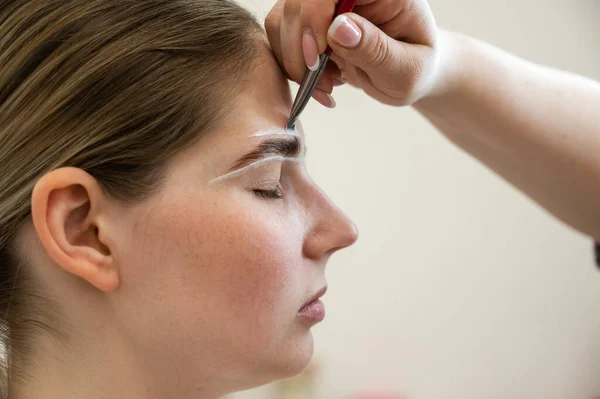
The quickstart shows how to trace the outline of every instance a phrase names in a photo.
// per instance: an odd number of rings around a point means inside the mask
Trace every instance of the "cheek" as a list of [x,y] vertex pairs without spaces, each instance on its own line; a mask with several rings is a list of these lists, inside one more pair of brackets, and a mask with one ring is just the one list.
[[226,316],[233,320],[247,317],[248,311],[256,317],[263,317],[265,312],[274,313],[286,311],[286,304],[298,297],[301,267],[301,249],[300,234],[285,219],[250,211],[242,207],[233,205],[232,207],[223,206],[203,216],[198,224],[190,227],[180,250],[189,260],[197,258],[198,262],[192,261],[188,270],[191,274],[195,274],[194,265],[201,266],[202,276],[208,284],[203,284],[204,291],[215,297],[221,298],[229,312]]
[[299,219],[291,212],[279,212],[276,205],[256,202],[252,198],[235,201],[215,197],[213,202],[204,197],[202,201],[190,201],[156,207],[141,224],[135,251],[137,258],[123,282],[135,282],[138,298],[150,310],[167,318],[179,336],[189,334],[197,345],[211,345],[220,347],[221,353],[247,352],[250,346],[259,352],[270,351],[270,346],[281,340],[293,326],[296,314],[306,294],[307,276],[303,273],[302,254],[303,230]]

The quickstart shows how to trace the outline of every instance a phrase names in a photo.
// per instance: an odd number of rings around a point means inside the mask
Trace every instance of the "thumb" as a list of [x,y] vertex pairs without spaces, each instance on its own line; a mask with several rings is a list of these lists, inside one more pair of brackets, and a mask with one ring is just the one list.
[[402,60],[401,54],[407,51],[402,48],[403,44],[390,37],[366,19],[356,14],[346,13],[336,17],[330,27],[328,33],[328,42],[335,54],[339,57],[365,71],[386,74],[398,69]]

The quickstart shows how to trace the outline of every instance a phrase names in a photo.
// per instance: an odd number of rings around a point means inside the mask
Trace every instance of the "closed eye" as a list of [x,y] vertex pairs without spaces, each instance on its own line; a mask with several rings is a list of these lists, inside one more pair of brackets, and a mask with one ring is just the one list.
[[253,190],[254,194],[260,198],[267,199],[280,199],[284,196],[280,187],[276,187],[278,188],[270,190],[262,189],[257,189]]

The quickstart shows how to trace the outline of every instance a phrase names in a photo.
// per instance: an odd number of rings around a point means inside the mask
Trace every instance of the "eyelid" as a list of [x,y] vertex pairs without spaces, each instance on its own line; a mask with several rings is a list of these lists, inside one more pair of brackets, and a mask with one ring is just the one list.
[[279,175],[279,177],[275,179],[263,180],[254,180],[248,183],[248,185],[252,187],[259,188],[268,187],[273,185],[277,185],[281,184],[281,178]]
[[209,181],[209,184],[217,183],[221,181],[239,176],[266,163],[277,161],[283,162],[284,161],[298,162],[301,160],[295,157],[274,156],[270,156],[256,161],[239,169],[233,171],[213,179]]

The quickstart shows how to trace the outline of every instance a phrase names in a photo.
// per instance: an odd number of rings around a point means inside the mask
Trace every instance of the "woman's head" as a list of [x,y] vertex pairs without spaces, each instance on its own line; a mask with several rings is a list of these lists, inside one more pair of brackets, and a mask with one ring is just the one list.
[[[9,356],[11,381],[28,381],[29,390],[52,387],[68,371],[79,394],[87,389],[143,389],[146,397],[212,395],[245,388],[296,373],[305,366],[312,352],[311,319],[298,312],[325,285],[324,266],[331,253],[356,241],[355,228],[308,178],[302,160],[304,145],[303,132],[282,132],[291,103],[287,84],[268,49],[261,28],[245,10],[225,0],[107,0],[13,1],[0,4],[0,179],[0,308]],[[37,377],[43,366],[47,382],[35,384],[28,377]]]

